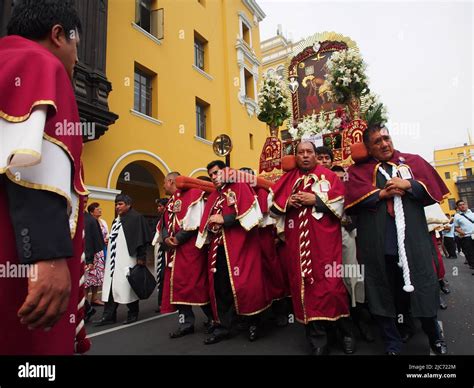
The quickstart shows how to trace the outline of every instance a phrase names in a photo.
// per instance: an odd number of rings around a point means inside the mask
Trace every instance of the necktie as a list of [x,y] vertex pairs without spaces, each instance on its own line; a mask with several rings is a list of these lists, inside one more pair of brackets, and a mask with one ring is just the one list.
[[[394,218],[395,217],[394,210],[394,205],[393,198],[388,198],[386,201],[387,212],[388,212],[390,216]],[[390,167],[387,163],[383,163],[383,168],[390,176]]]

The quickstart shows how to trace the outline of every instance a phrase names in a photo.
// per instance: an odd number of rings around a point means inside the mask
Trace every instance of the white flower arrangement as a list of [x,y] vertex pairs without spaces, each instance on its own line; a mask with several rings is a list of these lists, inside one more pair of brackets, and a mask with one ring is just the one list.
[[347,103],[351,97],[360,97],[368,87],[368,80],[365,73],[366,65],[358,51],[352,47],[348,49],[334,52],[326,65],[328,69],[328,73],[326,77],[330,87],[330,91],[329,96],[332,101],[338,103]]
[[263,76],[260,92],[258,96],[258,119],[266,123],[271,127],[278,127],[282,125],[284,121],[290,117],[289,97],[286,85],[283,82],[281,78],[277,73],[273,72],[274,73],[268,73]]
[[325,134],[333,132],[339,130],[342,123],[342,118],[337,118],[334,112],[330,113],[320,112],[322,113],[316,114],[308,115],[303,118],[303,121],[298,124],[297,128],[291,128],[288,130],[293,139],[302,139],[310,137],[314,135],[321,134]]
[[385,125],[388,120],[388,115],[386,107],[380,102],[379,96],[370,92],[365,94],[360,97],[360,111],[363,118],[369,123],[376,123],[381,125]]

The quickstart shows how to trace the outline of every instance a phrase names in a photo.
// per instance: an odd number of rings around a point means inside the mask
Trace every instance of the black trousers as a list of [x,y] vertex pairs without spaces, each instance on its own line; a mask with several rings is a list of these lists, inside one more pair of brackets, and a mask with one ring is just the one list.
[[467,259],[468,263],[471,268],[474,268],[474,240],[472,240],[470,236],[469,237],[465,237],[460,239],[462,250]]
[[271,309],[273,313],[276,317],[283,316],[287,318],[288,318],[289,313],[289,309],[288,302],[289,304],[288,298],[284,298],[277,300],[275,300],[272,304]]
[[[106,319],[111,319],[115,320],[116,318],[116,313],[119,303],[115,302],[113,296],[112,287],[111,287],[108,301],[104,304],[103,317]],[[138,314],[139,312],[139,300],[135,301],[127,304],[128,310],[129,310],[129,314]]]
[[[377,322],[381,329],[382,338],[384,342],[386,352],[394,352],[398,353],[401,351],[403,344],[399,331],[397,327],[396,319],[391,317],[375,316]],[[423,330],[431,343],[442,338],[441,331],[436,317],[420,317],[419,319]]]
[[453,237],[448,237],[444,236],[443,238],[443,242],[447,252],[450,257],[457,257],[456,252],[455,242]]
[[309,344],[312,350],[319,347],[328,346],[329,333],[334,330],[334,326],[332,322],[326,321],[321,321],[315,320],[317,321],[312,321],[305,325],[306,337]]
[[343,317],[334,322],[331,328],[334,332],[334,328],[340,331],[341,335],[344,337],[353,337],[354,335],[354,323],[351,318],[352,317]]
[[229,334],[232,326],[232,323],[236,316],[233,292],[230,280],[225,251],[224,246],[219,246],[217,252],[216,267],[216,271],[214,274],[214,288],[218,315],[220,322],[214,331],[214,335],[220,335]]
[[462,249],[460,239],[459,237],[455,236],[455,244],[457,248],[457,250],[460,254],[462,251]]
[[[193,305],[177,305],[178,311],[178,323],[181,330],[187,329],[193,327],[195,322],[195,316],[193,310]],[[205,305],[200,307],[210,322],[213,318],[212,309],[210,304]]]
[[[381,330],[386,352],[400,352],[403,344],[397,325],[398,320],[402,318],[404,322],[408,322],[411,318],[410,313],[410,296],[408,292],[403,291],[403,280],[402,269],[397,264],[398,260],[397,256],[386,255],[385,258],[387,276],[393,290],[394,296],[394,303],[397,313],[397,318],[381,316],[375,316],[377,322]],[[431,342],[442,338],[436,316],[432,317],[420,317],[422,328],[425,333]]]

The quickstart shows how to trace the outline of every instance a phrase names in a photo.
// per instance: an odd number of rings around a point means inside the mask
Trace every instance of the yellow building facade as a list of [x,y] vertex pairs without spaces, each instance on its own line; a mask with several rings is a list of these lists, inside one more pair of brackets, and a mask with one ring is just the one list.
[[453,215],[455,212],[455,202],[460,199],[467,201],[469,207],[474,208],[474,145],[466,143],[462,146],[451,148],[436,150],[434,152],[434,158],[433,165],[449,189],[451,195],[441,205],[444,212]]
[[137,210],[150,218],[156,215],[154,199],[165,196],[162,185],[166,174],[177,170],[183,175],[195,177],[207,175],[206,166],[211,160],[220,159],[213,153],[212,142],[218,134],[228,134],[233,141],[233,149],[230,158],[230,166],[258,168],[259,156],[269,130],[257,118],[257,92],[261,79],[261,60],[259,24],[266,15],[254,0],[109,0],[107,35],[107,77],[112,83],[113,89],[109,96],[110,110],[120,115],[118,119],[101,138],[85,144],[83,156],[86,184],[91,194],[88,203],[97,201],[101,204],[104,219],[110,224],[114,216],[114,198],[120,191],[130,195]]
[[[295,43],[290,39],[286,38],[283,34],[281,25],[278,25],[276,35],[261,42],[260,46],[262,54],[262,68],[263,74],[271,73],[275,72],[287,83],[287,78],[289,59],[295,47],[300,44],[303,40],[301,40]],[[291,137],[288,132],[288,120],[281,125],[281,136],[282,140],[290,139]]]
[[294,43],[283,35],[282,28],[280,24],[277,29],[277,34],[270,38],[263,40],[260,45],[262,56],[262,61],[263,73],[271,72],[275,72],[284,77],[285,68],[288,64],[288,58],[293,51],[293,50],[301,41]]

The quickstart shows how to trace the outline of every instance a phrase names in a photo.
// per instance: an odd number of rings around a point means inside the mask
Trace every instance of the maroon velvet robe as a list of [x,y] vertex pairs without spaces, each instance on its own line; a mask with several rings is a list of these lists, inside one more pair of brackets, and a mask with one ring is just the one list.
[[[272,189],[274,196],[274,206],[285,215],[285,225],[284,234],[286,243],[285,247],[291,292],[295,315],[297,320],[305,324],[313,320],[328,320],[333,321],[349,315],[348,295],[341,276],[337,273],[337,269],[342,267],[342,241],[339,218],[342,211],[342,202],[344,194],[344,186],[333,172],[321,166],[317,165],[313,170],[306,174],[296,168],[284,174]],[[303,206],[298,209],[286,206],[290,195],[299,192],[313,192],[315,178],[322,180],[324,174],[325,186],[328,190],[325,194],[318,195],[321,199],[334,212],[324,213],[318,220],[312,215],[313,206]],[[305,178],[314,178],[305,183]]]
[[[28,330],[27,326],[20,323],[17,313],[26,298],[28,283],[27,278],[9,278],[0,280],[0,311],[2,311],[2,322],[0,326],[0,354],[47,355],[64,355],[87,351],[91,344],[85,337],[85,331],[81,323],[84,315],[83,308],[77,308],[84,295],[83,286],[79,283],[84,270],[84,263],[80,263],[83,250],[83,212],[87,191],[84,185],[81,160],[82,146],[82,138],[80,134],[57,134],[56,124],[80,123],[79,115],[71,80],[59,59],[38,43],[18,36],[8,36],[0,40],[0,117],[12,123],[26,121],[36,105],[49,105],[43,138],[62,148],[69,157],[73,172],[72,179],[74,190],[80,199],[76,229],[73,237],[74,257],[67,260],[71,279],[71,291],[68,309],[59,322],[48,333],[41,330]],[[14,233],[9,214],[6,193],[0,190],[0,264],[19,264]],[[47,187],[35,187],[31,189],[53,190]],[[16,80],[21,80],[21,86],[16,85]]]
[[[209,280],[209,287],[213,312],[216,320],[218,321],[214,284],[215,260],[213,256],[220,233],[222,233],[222,243],[225,249],[228,270],[233,292],[236,313],[240,315],[254,315],[266,309],[271,304],[271,300],[267,293],[264,276],[263,263],[261,253],[258,223],[261,217],[257,199],[254,192],[247,183],[227,183],[221,190],[217,190],[209,195],[200,227],[200,238],[204,239],[206,235],[210,241],[208,258]],[[215,213],[215,205],[218,201],[222,201],[222,216],[236,214],[237,225],[222,228],[220,232],[216,233],[210,232],[209,217]],[[255,213],[256,206],[260,216],[252,220],[251,224],[246,223]],[[247,231],[241,224],[246,224]]]
[[[161,309],[162,313],[175,312],[177,304],[194,305],[204,305],[209,303],[208,281],[207,270],[207,253],[205,249],[199,249],[195,246],[197,234],[179,246],[175,249],[170,249],[165,252],[164,283],[162,304]],[[175,236],[182,228],[182,223],[189,209],[203,199],[204,192],[197,189],[182,190],[178,189],[175,194],[171,197],[166,207],[163,217],[167,228],[171,232],[169,236]],[[163,226],[161,221],[158,226],[158,230],[161,234]]]
[[[277,235],[275,225],[267,225],[259,228],[260,238],[260,245],[262,253],[263,266],[268,293],[269,297],[273,300],[277,300],[289,296],[289,292],[288,283],[285,279],[287,275],[283,263],[284,257],[280,256],[276,246]],[[264,215],[269,213],[268,202],[268,198],[269,192],[263,188],[256,188],[259,205]]]

